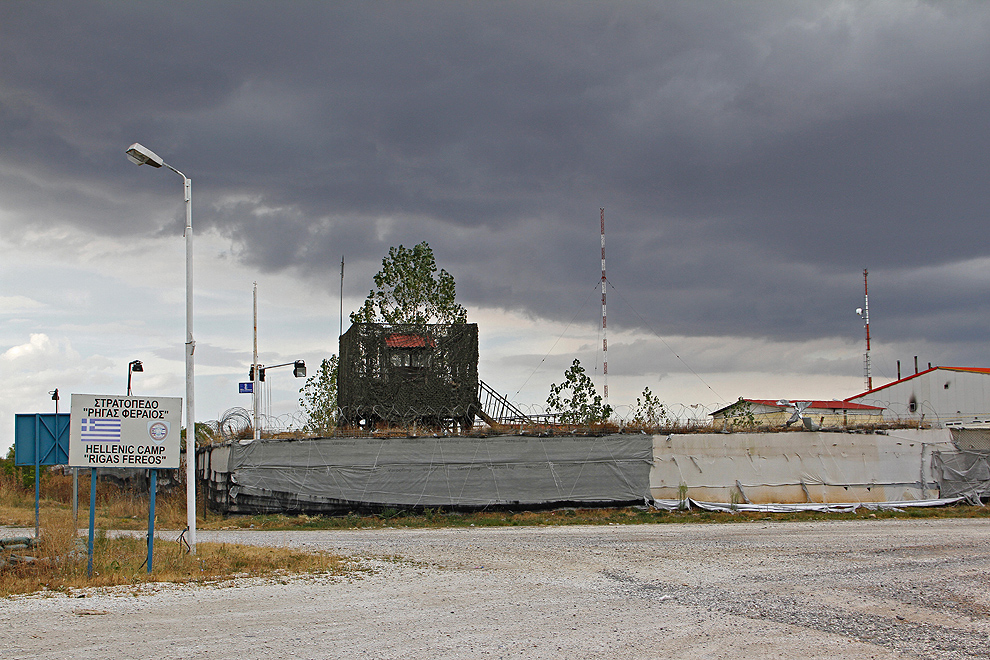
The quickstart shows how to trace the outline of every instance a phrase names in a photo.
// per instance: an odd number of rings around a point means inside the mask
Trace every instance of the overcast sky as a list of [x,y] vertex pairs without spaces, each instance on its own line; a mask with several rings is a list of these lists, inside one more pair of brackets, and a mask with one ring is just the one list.
[[[985,217],[990,199],[990,6],[981,2],[52,2],[0,2],[0,416],[0,450],[12,442],[14,412],[51,411],[50,390],[86,393],[124,393],[128,360],[144,359],[147,371],[134,377],[136,394],[183,396],[184,287],[182,179],[168,171],[132,165],[123,152],[138,141],[192,178],[196,268],[197,416],[203,421],[250,402],[236,391],[251,361],[251,287],[258,281],[262,363],[304,358],[313,367],[337,348],[341,257],[345,258],[344,315],[360,305],[389,246],[427,241],[457,283],[459,298],[481,330],[481,378],[525,406],[539,406],[576,356],[602,386],[599,208],[607,209],[609,401],[622,410],[647,386],[671,404],[712,406],[745,398],[845,398],[864,390],[863,269],[868,267],[875,384],[921,364],[990,367],[990,226]],[[292,413],[301,383],[286,372],[271,383],[271,414]]]

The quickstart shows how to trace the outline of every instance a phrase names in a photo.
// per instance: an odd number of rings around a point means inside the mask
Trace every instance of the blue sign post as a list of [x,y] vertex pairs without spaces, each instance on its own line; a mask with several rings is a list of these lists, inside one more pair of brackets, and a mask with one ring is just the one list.
[[33,465],[35,469],[35,538],[40,537],[40,466],[63,465],[68,464],[68,448],[70,421],[70,415],[63,413],[36,413],[34,414],[15,414],[15,465],[22,466]]
[[243,394],[247,393],[249,394],[253,393],[253,382],[239,382],[239,394]]
[[37,413],[33,414],[15,414],[15,464],[19,466],[40,465],[62,465],[68,463],[68,449],[70,421],[70,413]]

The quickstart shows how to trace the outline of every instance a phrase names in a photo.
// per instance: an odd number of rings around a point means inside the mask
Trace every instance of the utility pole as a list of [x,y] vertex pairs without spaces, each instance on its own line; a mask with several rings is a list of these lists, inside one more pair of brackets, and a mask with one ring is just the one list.
[[253,337],[253,365],[252,372],[253,380],[252,390],[253,404],[253,415],[254,441],[260,440],[259,412],[261,400],[260,397],[260,367],[258,363],[258,312],[257,289],[257,282],[253,282],[253,324],[254,328]]

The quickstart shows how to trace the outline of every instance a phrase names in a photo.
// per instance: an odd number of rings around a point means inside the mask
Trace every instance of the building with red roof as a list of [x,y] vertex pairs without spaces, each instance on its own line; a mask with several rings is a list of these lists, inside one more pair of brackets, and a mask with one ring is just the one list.
[[943,426],[948,422],[960,421],[964,422],[987,418],[990,414],[990,368],[935,366],[873,389],[845,399],[848,402],[884,407],[884,418],[889,421],[914,422],[930,424],[937,427]]
[[713,421],[716,425],[728,428],[744,428],[750,426],[788,426],[796,423],[797,427],[845,427],[883,422],[883,409],[877,406],[854,402],[835,400],[773,400],[740,398],[739,400],[712,413]]

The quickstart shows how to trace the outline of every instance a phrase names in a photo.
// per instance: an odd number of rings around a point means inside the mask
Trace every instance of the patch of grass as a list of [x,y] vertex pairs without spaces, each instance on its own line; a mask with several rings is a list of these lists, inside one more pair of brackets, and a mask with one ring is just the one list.
[[604,525],[710,523],[730,523],[832,520],[930,518],[990,518],[990,507],[952,506],[951,507],[911,508],[900,511],[872,511],[862,508],[853,513],[788,512],[784,513],[744,512],[714,512],[695,509],[682,511],[653,510],[642,507],[610,508],[569,508],[541,511],[516,511],[447,512],[437,509],[421,512],[401,512],[385,511],[375,514],[362,515],[352,512],[344,516],[330,517],[284,516],[238,516],[207,523],[202,529],[245,528],[278,530],[309,529],[341,530],[347,529],[406,528],[441,528],[519,526]]
[[[652,524],[753,522],[761,520],[786,521],[835,520],[870,518],[882,519],[955,518],[990,518],[990,507],[957,505],[948,507],[907,508],[902,511],[873,511],[863,508],[848,514],[808,512],[769,513],[755,512],[707,512],[694,509],[673,511],[654,510],[641,506],[622,508],[565,508],[541,511],[510,511],[450,512],[438,507],[417,511],[390,508],[367,514],[353,512],[340,516],[272,514],[224,517],[212,513],[198,516],[197,528],[205,530],[239,529],[290,530],[294,529],[335,530],[362,528],[424,528],[564,525]],[[102,482],[97,487],[96,527],[106,529],[139,530],[147,529],[148,505],[147,493],[133,492]],[[34,527],[34,486],[26,487],[14,476],[0,474],[0,525]],[[44,471],[42,477],[41,518],[43,525],[48,518],[71,510],[71,476]],[[156,497],[156,529],[182,530],[186,525],[185,489],[179,487]],[[85,527],[88,522],[89,474],[87,470],[80,477],[79,511],[78,526]]]
[[110,535],[101,530],[94,542],[92,577],[87,575],[88,558],[85,538],[77,535],[69,512],[54,512],[46,521],[39,546],[32,551],[20,551],[33,557],[33,561],[5,562],[0,568],[0,597],[42,591],[67,592],[80,589],[161,582],[181,583],[226,580],[238,577],[273,577],[304,573],[327,575],[340,575],[357,569],[345,558],[322,552],[306,552],[294,549],[218,543],[197,543],[197,555],[191,555],[175,542],[156,540],[154,550],[153,572],[149,575],[144,563],[147,558],[147,538],[125,535]]
[[[147,528],[149,503],[147,492],[123,488],[101,480],[97,485],[96,524],[97,528],[138,530]],[[0,525],[20,527],[33,527],[35,523],[33,481],[26,486],[13,475],[0,474]],[[73,492],[71,475],[45,469],[41,473],[41,485],[40,516],[43,523],[50,514],[63,511],[71,511]],[[186,525],[185,489],[181,486],[160,492],[156,498],[156,526],[165,529],[183,529]],[[88,525],[90,493],[90,470],[81,470],[79,475],[78,512],[77,526]]]

